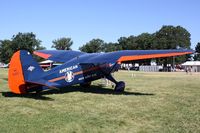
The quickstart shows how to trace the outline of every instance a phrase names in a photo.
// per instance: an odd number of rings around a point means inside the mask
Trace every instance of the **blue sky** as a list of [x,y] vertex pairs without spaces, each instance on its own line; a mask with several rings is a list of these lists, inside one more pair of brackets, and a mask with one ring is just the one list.
[[191,34],[192,49],[200,40],[200,0],[128,0],[31,0],[0,0],[0,40],[5,39],[10,39],[15,34],[19,32],[32,32],[36,34],[38,39],[42,40],[42,45],[50,49],[52,44],[52,40],[62,37],[71,37],[74,43],[72,49],[76,50],[84,44],[94,38],[98,38],[102,39],[106,42],[116,42],[119,37],[123,36],[138,35],[145,32],[152,33],[160,29],[164,25],[173,25],[175,26],[180,25],[188,30]]

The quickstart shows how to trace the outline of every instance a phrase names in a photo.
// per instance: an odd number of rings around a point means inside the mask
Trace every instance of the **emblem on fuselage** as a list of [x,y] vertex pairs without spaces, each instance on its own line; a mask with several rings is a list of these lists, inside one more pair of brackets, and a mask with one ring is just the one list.
[[27,70],[32,72],[35,68],[34,66],[29,66]]
[[68,82],[72,82],[74,79],[74,73],[71,71],[67,71],[65,75],[65,81]]

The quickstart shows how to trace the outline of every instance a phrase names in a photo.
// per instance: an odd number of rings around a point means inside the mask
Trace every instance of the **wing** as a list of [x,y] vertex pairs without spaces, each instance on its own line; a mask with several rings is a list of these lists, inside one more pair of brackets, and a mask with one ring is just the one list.
[[81,55],[85,54],[87,53],[77,51],[67,50],[37,50],[39,51],[34,51],[34,54],[43,58],[51,60],[57,62],[67,62],[67,61],[72,59],[73,58],[77,57]]
[[101,63],[116,62],[120,62],[118,63],[125,61],[140,60],[145,59],[158,58],[165,57],[178,56],[182,55],[191,54],[195,52],[192,50],[124,50],[120,51],[106,53],[102,53],[91,55],[85,55],[87,56],[91,56],[86,59],[88,60],[83,60],[79,63]]

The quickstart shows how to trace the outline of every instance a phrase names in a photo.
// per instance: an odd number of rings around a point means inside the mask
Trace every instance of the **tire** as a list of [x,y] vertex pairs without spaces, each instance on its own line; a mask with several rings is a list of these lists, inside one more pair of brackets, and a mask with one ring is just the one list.
[[117,83],[114,90],[118,92],[124,92],[125,86],[125,82],[121,81]]

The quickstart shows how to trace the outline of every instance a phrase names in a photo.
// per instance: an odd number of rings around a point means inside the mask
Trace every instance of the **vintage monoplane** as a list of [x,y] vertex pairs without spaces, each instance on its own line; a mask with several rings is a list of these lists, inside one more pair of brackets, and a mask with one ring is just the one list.
[[194,52],[191,50],[125,50],[113,52],[103,53],[87,53],[75,51],[57,50],[43,50],[35,51],[34,54],[47,59],[57,62],[64,62],[63,64],[52,69],[48,71],[43,71],[43,70],[28,51],[20,50],[15,53],[12,57],[10,62],[9,71],[8,76],[9,74],[8,81],[9,87],[12,92],[18,94],[23,94],[31,92],[38,92],[46,89],[55,88],[59,88],[68,89],[64,86],[68,86],[78,84],[82,86],[89,86],[91,82],[100,78],[104,77],[111,81],[115,83],[115,91],[124,91],[125,85],[124,81],[116,81],[111,74],[119,69],[120,63],[124,61],[128,61],[146,59],[155,58],[176,56],[188,54],[192,54]]

